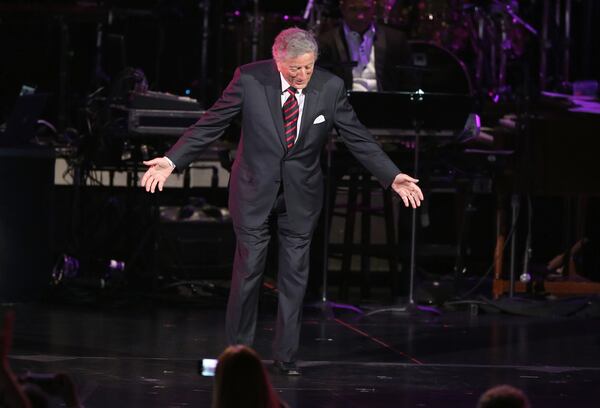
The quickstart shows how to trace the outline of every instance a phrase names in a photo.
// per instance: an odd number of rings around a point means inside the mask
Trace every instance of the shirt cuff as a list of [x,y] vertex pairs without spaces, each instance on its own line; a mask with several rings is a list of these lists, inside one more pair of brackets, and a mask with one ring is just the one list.
[[169,165],[173,168],[177,167],[176,166],[172,161],[171,159],[170,159],[166,156],[163,157],[168,161]]

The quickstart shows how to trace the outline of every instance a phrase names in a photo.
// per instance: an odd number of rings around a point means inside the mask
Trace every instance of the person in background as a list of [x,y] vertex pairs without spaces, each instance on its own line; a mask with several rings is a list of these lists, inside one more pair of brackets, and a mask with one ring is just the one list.
[[411,64],[410,49],[406,35],[398,30],[375,22],[376,6],[376,0],[341,0],[339,4],[342,17],[341,24],[323,33],[319,38],[320,55],[317,63],[322,67],[329,70],[344,80],[347,90],[372,92],[379,91],[394,91],[405,90],[411,82],[412,74],[406,67]]

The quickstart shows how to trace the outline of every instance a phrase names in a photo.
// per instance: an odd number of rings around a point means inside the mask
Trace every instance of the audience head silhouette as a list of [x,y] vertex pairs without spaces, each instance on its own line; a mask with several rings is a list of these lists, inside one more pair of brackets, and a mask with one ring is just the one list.
[[480,396],[477,408],[530,408],[529,402],[524,392],[510,385],[498,385],[489,389]]
[[236,345],[227,347],[218,359],[215,375],[215,383],[213,391],[213,399],[212,408],[279,408],[281,404],[271,384],[265,368],[256,352],[247,346]]

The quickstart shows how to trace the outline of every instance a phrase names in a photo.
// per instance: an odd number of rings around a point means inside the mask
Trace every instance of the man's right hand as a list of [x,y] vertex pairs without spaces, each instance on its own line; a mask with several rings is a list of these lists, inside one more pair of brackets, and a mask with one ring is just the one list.
[[147,192],[154,193],[156,188],[160,191],[162,191],[166,180],[172,172],[174,168],[173,168],[165,157],[155,158],[151,160],[142,162],[149,167],[141,181],[141,186],[145,188]]

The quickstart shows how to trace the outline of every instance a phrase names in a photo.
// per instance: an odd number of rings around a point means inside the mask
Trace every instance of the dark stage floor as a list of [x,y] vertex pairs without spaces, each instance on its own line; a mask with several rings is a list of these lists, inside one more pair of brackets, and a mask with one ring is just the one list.
[[[305,374],[299,378],[273,377],[274,386],[291,407],[475,407],[478,396],[493,384],[508,383],[526,390],[534,407],[600,407],[600,328],[598,319],[579,317],[563,318],[518,316],[495,313],[481,313],[472,317],[468,311],[443,312],[438,316],[427,314],[411,317],[389,313],[361,317],[349,312],[336,314],[335,319],[323,319],[318,311],[306,309],[299,360]],[[147,303],[142,305],[113,307],[81,307],[47,304],[23,304],[11,306],[16,312],[15,334],[10,362],[15,372],[67,372],[74,377],[86,408],[103,407],[210,407],[212,379],[196,374],[197,360],[204,357],[216,357],[224,346],[223,324],[224,312],[222,307],[176,306],[158,306]],[[268,364],[275,317],[269,307],[263,307],[256,348]]]

